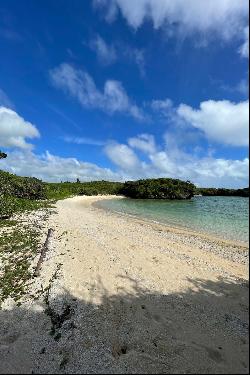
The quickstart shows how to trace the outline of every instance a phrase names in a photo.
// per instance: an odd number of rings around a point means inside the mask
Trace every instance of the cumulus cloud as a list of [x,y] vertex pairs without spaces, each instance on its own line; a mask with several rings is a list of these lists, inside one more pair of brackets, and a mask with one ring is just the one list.
[[189,124],[202,131],[206,136],[210,140],[233,146],[248,146],[249,130],[249,102],[247,101],[235,103],[225,100],[219,101],[209,100],[201,103],[199,109],[195,109],[187,105],[183,104],[180,105],[177,110],[177,114]]
[[167,28],[176,27],[183,32],[187,34],[198,32],[202,33],[215,32],[224,39],[229,39],[242,30],[242,25],[247,22],[248,12],[248,2],[244,0],[222,0],[218,1],[210,0],[205,3],[199,0],[145,0],[140,0],[136,1],[130,0],[94,0],[94,5],[104,10],[108,21],[112,21],[116,18],[119,11],[131,27],[135,29],[139,28],[146,20],[152,21],[154,28],[166,27]]
[[126,175],[133,176],[134,172],[136,172],[138,168],[140,168],[141,163],[140,162],[138,158],[134,152],[131,148],[124,144],[115,143],[111,143],[106,146],[105,150],[106,154],[113,163],[121,169],[122,175]]
[[240,160],[230,160],[222,158],[217,158],[210,156],[206,156],[201,158],[180,151],[179,155],[175,154],[172,154],[171,150],[165,150],[150,156],[151,162],[153,166],[158,172],[159,174],[174,178],[179,178],[185,180],[191,180],[199,186],[228,187],[249,186],[248,177],[249,159],[247,158]]
[[95,38],[90,41],[90,48],[96,52],[98,59],[101,63],[105,65],[109,65],[113,63],[117,60],[117,54],[115,49],[113,45],[108,45],[105,41],[101,36],[97,35]]
[[[236,103],[226,100],[221,100],[217,101],[213,100],[208,100],[200,103],[199,109],[197,109],[183,103],[176,107],[171,100],[167,98],[164,100],[155,100],[150,103],[151,108],[170,125],[175,128],[176,134],[181,129],[183,133],[183,128],[189,135],[192,128],[196,133],[197,136],[204,136],[211,141],[232,146],[248,146],[249,130],[249,101],[244,101]],[[246,90],[248,89],[246,81],[243,80],[234,90],[246,94]],[[195,130],[196,129],[200,130],[200,134]]]
[[[249,159],[237,160],[232,160],[221,158],[216,158],[209,154],[200,157],[194,153],[190,154],[180,149],[177,143],[175,145],[173,137],[163,148],[159,146],[152,148],[144,147],[144,143],[140,143],[142,135],[129,140],[129,146],[125,144],[110,144],[106,149],[106,153],[109,158],[118,168],[117,173],[124,179],[153,178],[162,177],[178,178],[184,180],[190,180],[200,186],[229,187],[243,187],[248,186],[248,177]],[[140,160],[136,154],[136,148],[144,152],[145,156],[144,160]],[[155,144],[154,138],[151,134],[150,139]],[[166,134],[165,139],[171,137],[171,134]],[[149,140],[149,135],[146,136]]]
[[[54,155],[47,151],[45,154],[36,154],[30,150],[26,150],[12,151],[8,152],[8,158],[1,161],[1,169],[7,170],[18,175],[37,177],[45,181],[75,181],[78,177],[81,181],[102,180],[119,181],[143,178],[151,178],[164,177],[179,178],[185,180],[189,179],[199,186],[232,187],[243,187],[248,186],[248,174],[249,162],[248,158],[240,160],[231,160],[223,158],[217,158],[208,153],[202,157],[194,153],[190,154],[180,149],[178,144],[174,144],[174,138],[170,139],[170,142],[166,142],[164,146],[156,145],[153,135],[147,134],[143,134],[128,140],[128,144],[110,143],[105,146],[104,150],[107,156],[116,168],[116,172],[111,168],[103,168],[93,163],[88,163],[73,157],[62,157]],[[136,154],[138,149],[145,155],[141,158]],[[166,134],[165,138],[171,138],[171,134]]]
[[103,92],[97,88],[93,79],[87,72],[75,68],[68,64],[64,63],[50,71],[50,76],[53,83],[56,87],[61,89],[68,94],[77,99],[82,106],[86,108],[97,108],[109,114],[120,113],[124,113],[131,116],[137,120],[144,120],[144,114],[140,108],[130,100],[121,82],[113,80],[108,80],[105,82]]
[[239,51],[240,55],[245,58],[249,58],[249,27],[245,27],[244,32],[244,43],[240,46]]
[[75,181],[78,177],[81,181],[102,180],[119,180],[120,176],[108,169],[99,167],[95,164],[82,161],[75,158],[67,158],[53,155],[47,151],[46,154],[38,155],[30,151],[16,151],[8,153],[8,158],[1,161],[1,168],[15,174],[25,176],[31,176],[39,178],[45,181],[57,182],[64,181]]
[[34,146],[26,142],[26,138],[34,138],[39,137],[39,132],[35,126],[29,122],[25,120],[14,111],[8,108],[4,107],[0,107],[0,147],[15,147],[25,149],[30,149]]

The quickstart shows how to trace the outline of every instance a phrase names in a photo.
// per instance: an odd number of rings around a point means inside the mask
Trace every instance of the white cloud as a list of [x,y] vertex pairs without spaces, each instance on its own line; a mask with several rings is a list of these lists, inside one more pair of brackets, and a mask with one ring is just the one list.
[[[151,148],[143,147],[139,142],[142,136],[137,136],[133,141],[129,140],[130,147],[125,144],[110,144],[106,149],[106,153],[109,158],[118,168],[118,174],[124,179],[152,178],[163,177],[178,178],[184,180],[190,180],[200,186],[229,187],[244,187],[249,185],[248,176],[249,160],[246,158],[242,160],[231,160],[220,158],[216,158],[207,153],[207,155],[200,157],[194,153],[190,154],[180,149],[178,143],[174,144],[174,137],[164,148],[157,147]],[[144,152],[148,161],[146,162],[139,159],[134,150],[139,149]],[[165,138],[169,138],[170,134],[166,134]],[[151,141],[155,138],[151,135]]]
[[90,44],[90,48],[96,52],[98,59],[101,63],[105,65],[109,65],[115,62],[117,58],[116,50],[115,49],[113,45],[109,45],[105,42],[103,38],[98,35],[93,39],[91,40]]
[[[95,164],[82,161],[72,157],[62,157],[54,155],[48,152],[42,155],[38,155],[29,150],[12,151],[8,152],[8,158],[1,161],[1,169],[7,170],[18,175],[37,177],[45,181],[75,181],[78,177],[81,181],[102,180],[117,181],[144,178],[171,177],[184,180],[188,179],[201,186],[230,187],[243,187],[248,186],[248,174],[249,162],[248,158],[241,160],[230,160],[222,158],[216,158],[208,154],[202,157],[194,153],[190,154],[180,149],[178,145],[174,143],[174,136],[164,147],[156,145],[153,135],[145,134],[129,139],[129,144],[109,143],[104,149],[107,156],[117,168],[116,172],[109,168],[102,168]],[[136,153],[136,149],[144,152],[144,156],[141,160]],[[171,138],[171,135],[166,134],[165,138]]]
[[247,58],[249,58],[249,27],[245,27],[244,32],[244,42],[239,49],[239,53],[240,53],[242,57]]
[[45,181],[57,182],[64,181],[75,181],[78,177],[81,181],[102,180],[120,180],[119,176],[107,168],[101,168],[94,164],[81,161],[75,158],[66,158],[53,155],[47,151],[44,155],[37,155],[30,151],[8,152],[8,158],[1,161],[1,168],[15,174],[25,176],[31,176],[39,178]]
[[216,158],[207,156],[202,158],[195,157],[181,152],[179,157],[173,157],[169,151],[161,151],[151,156],[151,161],[153,166],[162,176],[166,176],[174,178],[179,178],[185,180],[190,180],[199,186],[208,187],[208,186],[219,187],[230,187],[249,186],[248,176],[249,160],[246,158],[242,160],[229,160],[221,158]]
[[8,108],[4,107],[0,107],[0,147],[15,147],[25,149],[30,149],[34,146],[26,142],[26,138],[34,138],[39,137],[39,133],[36,127],[31,123],[26,121],[14,111]]
[[205,134],[208,139],[233,146],[248,146],[249,130],[249,105],[248,101],[238,103],[234,103],[226,100],[219,101],[209,100],[201,103],[199,109],[195,109],[187,105],[183,104],[180,105],[177,110],[177,114],[188,123],[200,130]]
[[154,110],[159,110],[164,112],[164,113],[173,107],[173,103],[171,99],[167,98],[163,100],[153,100],[151,104],[151,105]]
[[[201,42],[195,44],[206,46],[209,38],[218,37],[224,41],[228,41],[234,38],[241,39],[241,36],[248,23],[248,16],[249,10],[248,1],[244,0],[207,0],[206,2],[199,0],[123,0],[93,0],[94,7],[102,10],[107,21],[112,22],[116,19],[119,13],[125,18],[129,26],[136,30],[142,26],[144,22],[151,21],[155,30],[161,28],[166,31],[167,35],[180,35],[185,37],[190,35],[194,35],[200,38]],[[243,44],[240,53],[245,56],[247,52],[247,44]]]
[[218,86],[219,84],[219,88],[229,93],[239,93],[245,97],[247,97],[248,99],[249,93],[249,80],[247,76],[246,78],[242,79],[235,85],[230,85],[222,83],[219,81],[215,82]]
[[124,60],[127,60],[137,65],[138,68],[141,75],[141,76],[145,76],[145,51],[142,49],[136,48],[126,45],[123,43],[121,43],[117,49],[119,51],[119,55],[123,57]]
[[122,170],[122,174],[125,175],[130,174],[128,175],[133,175],[134,171],[137,171],[137,168],[139,168],[141,163],[140,162],[138,158],[134,152],[131,148],[124,144],[113,143],[106,146],[105,151],[110,160]]
[[78,100],[83,107],[100,109],[110,114],[119,113],[124,113],[133,117],[138,120],[144,120],[144,115],[141,109],[131,101],[121,83],[121,82],[113,80],[108,80],[105,82],[103,92],[102,92],[97,88],[93,79],[88,73],[80,69],[76,69],[70,65],[65,63],[50,71],[51,79],[54,85]]
[[153,111],[166,119],[168,119],[177,122],[176,114],[176,110],[171,99],[167,98],[163,100],[154,100],[150,103],[151,109],[152,107]]
[[145,51],[142,49],[132,47],[121,41],[112,43],[113,44],[108,44],[99,34],[95,38],[90,41],[89,45],[92,50],[96,52],[99,62],[104,65],[109,65],[114,64],[117,60],[124,61],[127,63],[131,63],[135,64],[138,68],[141,75],[144,76],[145,74]]
[[156,146],[155,141],[153,136],[149,134],[142,134],[138,136],[130,138],[128,141],[129,146],[150,154],[154,153],[156,149]]
[[244,0],[221,0],[219,1],[209,0],[205,3],[199,0],[140,0],[136,1],[130,0],[94,0],[95,6],[102,8],[106,11],[112,13],[112,17],[109,17],[110,20],[114,20],[119,10],[130,26],[136,29],[140,27],[146,19],[152,21],[155,29],[165,26],[169,26],[177,24],[186,32],[200,32],[215,31],[224,38],[229,38],[241,28],[242,22],[247,20],[248,14],[248,3]]
[[79,144],[79,145],[83,144],[97,146],[104,146],[106,143],[106,141],[102,141],[86,137],[79,137],[65,136],[67,137],[63,137],[63,139],[65,142]]
[[249,83],[248,79],[244,79],[240,81],[236,86],[236,91],[237,91],[243,95],[247,96],[248,98],[249,92]]

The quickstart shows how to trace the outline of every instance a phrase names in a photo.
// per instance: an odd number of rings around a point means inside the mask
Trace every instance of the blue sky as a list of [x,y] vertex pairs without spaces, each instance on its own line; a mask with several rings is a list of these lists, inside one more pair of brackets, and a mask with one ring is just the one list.
[[243,187],[248,185],[248,34],[248,6],[245,0],[223,0],[203,2],[196,0],[138,0],[134,2],[130,0],[59,1],[27,1],[2,0],[0,6],[0,148],[8,152],[8,158],[1,162],[1,168],[23,175],[31,175],[50,181],[110,179],[121,180],[154,177],[173,177],[190,180],[201,186]]

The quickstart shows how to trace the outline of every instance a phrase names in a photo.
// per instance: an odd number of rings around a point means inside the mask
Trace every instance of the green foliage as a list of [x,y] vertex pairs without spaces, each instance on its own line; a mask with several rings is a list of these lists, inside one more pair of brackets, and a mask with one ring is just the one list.
[[54,200],[63,199],[71,196],[78,195],[96,195],[100,194],[105,195],[116,195],[120,194],[120,191],[123,185],[123,184],[118,182],[100,181],[94,181],[90,182],[78,182],[72,183],[68,182],[60,183],[45,183],[46,189],[46,195],[48,199],[56,199]]
[[49,201],[43,200],[39,201],[20,198],[18,198],[11,196],[0,196],[0,219],[3,219],[11,217],[14,213],[35,210],[42,208],[46,208],[51,207],[51,205]]
[[131,198],[142,199],[190,199],[194,194],[195,190],[195,186],[191,182],[187,181],[185,182],[177,179],[163,178],[157,179],[150,179],[126,182],[121,190],[121,193],[126,196]]
[[232,196],[249,197],[249,188],[240,189],[236,189],[214,188],[197,188],[196,190],[196,194],[200,194],[204,196]]
[[11,297],[16,301],[17,301],[26,293],[32,274],[30,267],[32,261],[38,250],[38,232],[35,230],[28,227],[22,227],[17,225],[13,227],[13,231],[9,228],[5,232],[1,232],[0,243],[1,274],[0,279],[0,305],[6,298]]
[[69,183],[46,183],[44,184],[45,188],[46,196],[48,199],[55,200],[65,199],[78,194],[79,188],[79,184],[77,183],[71,183],[67,182]]
[[50,207],[49,202],[40,198],[45,198],[45,188],[43,182],[33,178],[26,178],[17,176],[0,170],[0,229],[1,233],[0,240],[0,305],[6,298],[10,297],[17,301],[26,293],[32,276],[31,263],[38,249],[38,241],[39,235],[38,231],[30,226],[25,226],[17,220],[6,220],[15,213],[47,207]]
[[10,173],[0,170],[0,196],[12,196],[20,198],[31,199],[45,199],[45,191],[43,182],[35,178],[25,177],[20,177]]
[[2,153],[0,149],[0,159],[2,159],[7,158],[7,154],[3,152]]
[[81,195],[99,195],[97,194],[104,195],[119,195],[123,186],[123,183],[118,182],[100,181],[94,181],[92,182],[87,182],[80,184],[82,185],[81,189],[79,193]]

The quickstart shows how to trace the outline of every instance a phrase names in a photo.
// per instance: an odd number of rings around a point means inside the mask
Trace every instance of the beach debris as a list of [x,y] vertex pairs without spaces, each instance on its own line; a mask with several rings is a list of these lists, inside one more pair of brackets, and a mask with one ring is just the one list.
[[41,251],[40,257],[37,264],[34,274],[35,278],[36,277],[40,275],[40,271],[42,266],[42,264],[45,258],[47,250],[48,250],[50,240],[52,236],[54,230],[51,228],[49,228],[45,243],[44,244]]

